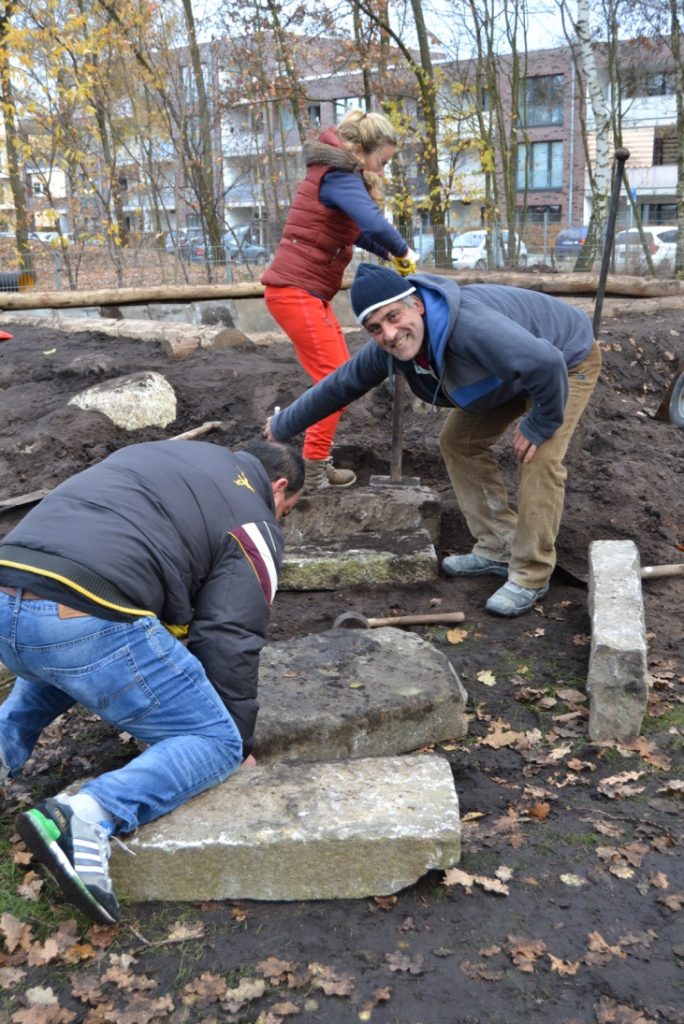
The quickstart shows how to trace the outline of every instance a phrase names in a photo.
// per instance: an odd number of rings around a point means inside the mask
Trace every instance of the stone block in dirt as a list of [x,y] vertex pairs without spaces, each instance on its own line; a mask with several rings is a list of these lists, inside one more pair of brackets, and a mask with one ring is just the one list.
[[434,754],[408,757],[363,759],[341,763],[244,767],[222,784],[202,794],[166,816],[138,829],[126,842],[135,858],[114,847],[110,869],[118,897],[132,900],[208,901],[233,899],[278,900],[352,899],[398,892],[432,869],[447,869],[460,861],[460,823],[458,801],[448,760]]
[[589,605],[592,621],[592,639],[587,688],[590,694],[589,737],[596,742],[631,741],[639,735],[648,700],[647,646],[638,549],[633,541],[594,541],[589,548]]
[[325,543],[308,542],[298,547],[287,547],[282,565],[279,584],[280,590],[333,590],[349,586],[372,587],[387,583],[402,584],[422,583],[434,579],[438,572],[438,560],[432,540],[427,532],[421,529],[410,533],[365,533],[328,539]]
[[439,536],[441,505],[438,495],[429,487],[420,486],[402,487],[355,486],[350,488],[327,488],[311,496],[305,494],[283,524],[288,550],[316,539],[338,538],[343,534],[353,542],[354,535],[361,533],[386,532],[389,524],[394,532],[405,533],[415,530],[425,530],[436,543]]
[[465,712],[467,694],[453,666],[444,653],[418,635],[394,627],[375,629],[336,629],[266,645],[260,657],[259,710],[256,754],[258,761],[330,761],[339,759],[402,754],[439,741],[465,737],[468,728]]

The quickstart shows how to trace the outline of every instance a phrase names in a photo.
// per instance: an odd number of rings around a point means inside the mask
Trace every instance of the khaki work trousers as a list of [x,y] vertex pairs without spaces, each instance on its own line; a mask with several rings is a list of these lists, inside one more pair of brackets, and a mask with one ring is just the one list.
[[601,369],[601,352],[595,341],[592,349],[584,361],[568,371],[569,393],[562,424],[552,437],[539,446],[531,462],[518,465],[517,513],[510,507],[508,494],[491,448],[510,425],[524,415],[530,406],[529,399],[521,396],[491,410],[475,414],[459,409],[451,410],[440,435],[440,447],[457,500],[471,534],[476,540],[473,551],[484,557],[509,563],[509,579],[523,587],[538,589],[548,582],[556,562],[555,544],[562,515],[567,472],[563,464],[568,445],[596,384]]

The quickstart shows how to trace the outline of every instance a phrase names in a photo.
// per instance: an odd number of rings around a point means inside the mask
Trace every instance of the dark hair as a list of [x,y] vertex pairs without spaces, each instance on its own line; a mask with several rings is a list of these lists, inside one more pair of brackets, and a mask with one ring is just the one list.
[[271,482],[281,478],[286,478],[288,482],[286,494],[292,494],[301,490],[304,485],[305,468],[304,461],[300,453],[292,446],[276,441],[257,440],[243,446],[240,450],[251,455],[259,460],[264,467]]

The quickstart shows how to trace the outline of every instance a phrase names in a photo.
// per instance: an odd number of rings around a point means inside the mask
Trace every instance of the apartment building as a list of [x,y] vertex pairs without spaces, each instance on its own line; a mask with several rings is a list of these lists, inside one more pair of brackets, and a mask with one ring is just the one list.
[[[300,153],[304,139],[337,122],[351,107],[365,107],[365,90],[370,80],[377,109],[388,99],[401,100],[412,124],[400,157],[403,180],[415,202],[413,231],[430,231],[426,186],[421,170],[421,120],[415,78],[385,56],[383,66],[365,77],[354,50],[339,40],[299,40],[295,50],[296,76],[286,77],[274,43],[258,42],[218,40],[201,47],[213,148],[217,208],[226,227],[250,227],[254,239],[271,248],[276,244],[293,195],[304,169]],[[499,57],[496,82],[483,89],[476,62],[435,61],[440,93],[440,161],[449,230],[485,224],[493,215],[505,224],[512,203],[521,234],[549,240],[561,226],[587,224],[592,209],[587,163],[595,158],[595,123],[569,47],[530,51],[517,70],[508,56]],[[607,103],[617,111],[614,121],[631,155],[627,167],[631,196],[645,222],[674,223],[677,210],[677,118],[671,53],[641,40],[625,44],[619,84],[611,86],[604,54],[598,49],[601,83]],[[180,139],[159,137],[155,142],[158,179],[154,181],[141,172],[141,162],[121,166],[121,197],[129,228],[142,236],[180,229],[201,230],[202,222],[187,160],[179,160]],[[70,219],[80,197],[68,196],[54,174],[26,165],[27,195],[35,225],[58,220],[62,231],[74,230]],[[192,143],[198,130],[197,96],[187,54],[179,52],[178,130]],[[496,194],[488,194],[481,163],[483,126],[496,155]],[[501,104],[508,119],[508,135],[496,123],[494,101]],[[632,207],[627,196],[622,199],[618,223],[629,225]],[[515,149],[506,186],[501,158]],[[1,212],[11,231],[11,211],[5,202]],[[98,228],[89,209],[89,228]]]

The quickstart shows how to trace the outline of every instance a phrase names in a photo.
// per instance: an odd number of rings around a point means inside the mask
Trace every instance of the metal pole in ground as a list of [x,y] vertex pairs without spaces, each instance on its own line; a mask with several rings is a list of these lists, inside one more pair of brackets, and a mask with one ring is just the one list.
[[603,300],[614,238],[615,227],[625,163],[629,159],[630,153],[626,148],[619,148],[614,155],[615,160],[613,172],[612,191],[602,259],[593,318],[593,329],[594,337],[597,338],[600,330]]
[[403,449],[403,433],[404,383],[403,374],[395,373],[392,379],[393,404],[392,409],[392,432],[389,476],[371,475],[369,485],[416,486],[420,484],[420,477],[402,477]]

